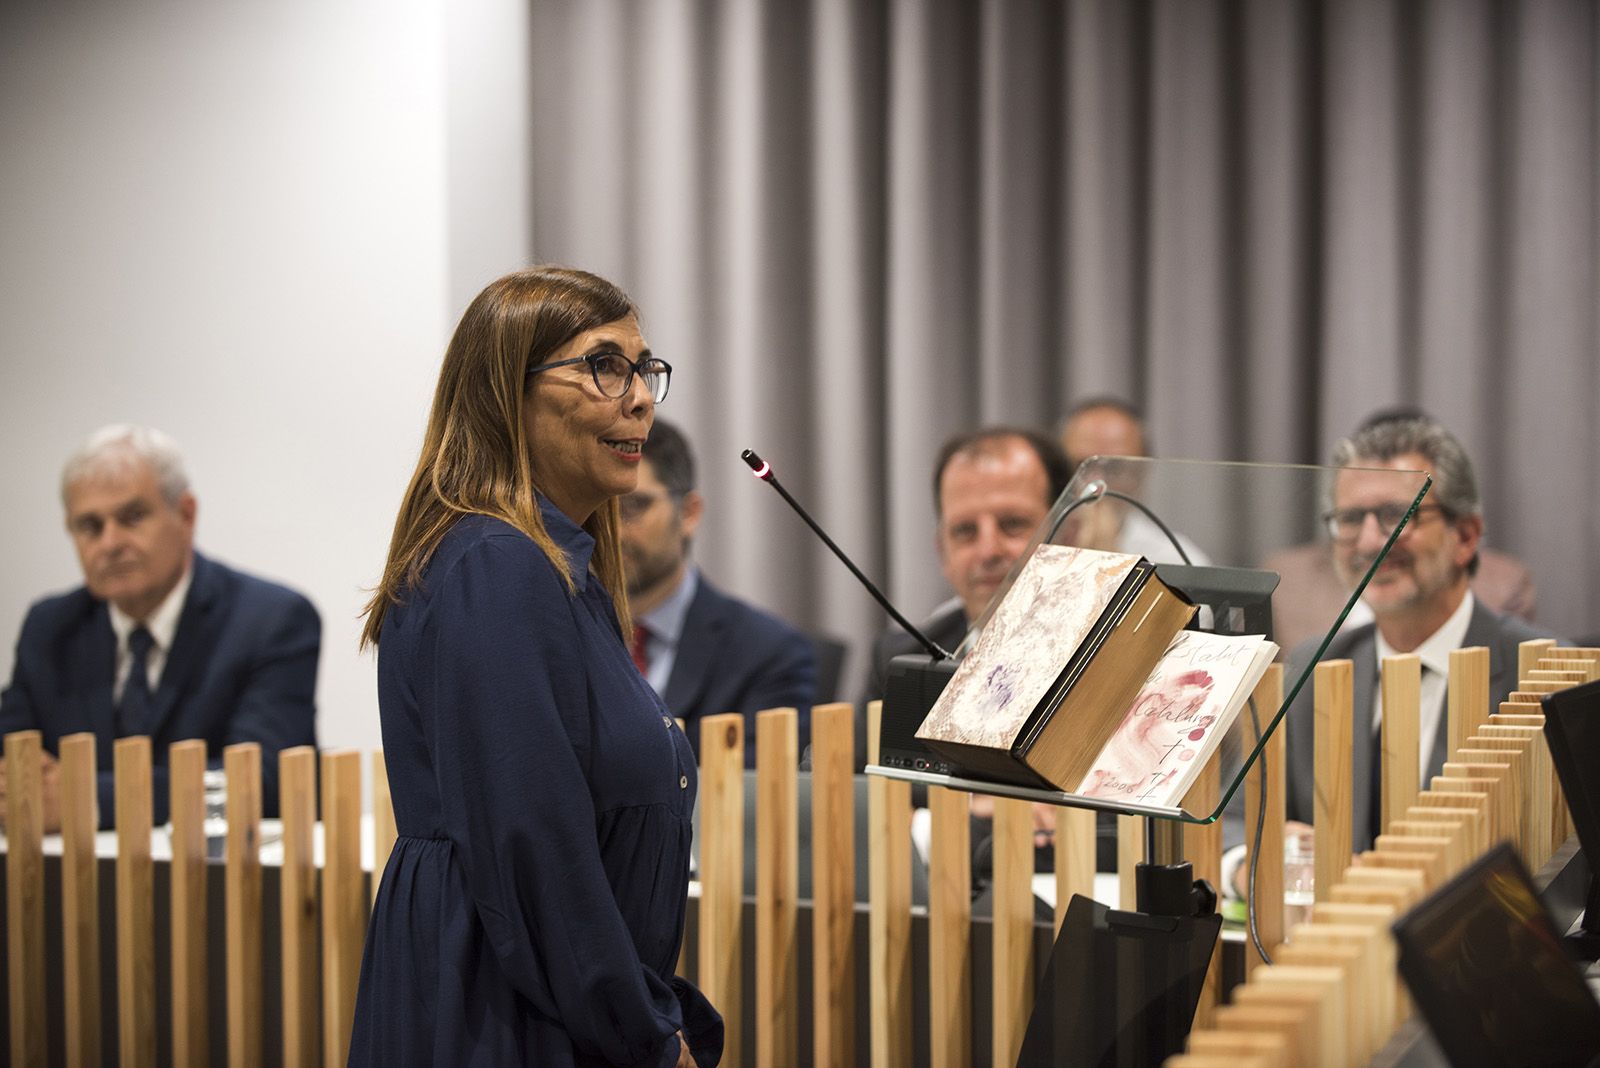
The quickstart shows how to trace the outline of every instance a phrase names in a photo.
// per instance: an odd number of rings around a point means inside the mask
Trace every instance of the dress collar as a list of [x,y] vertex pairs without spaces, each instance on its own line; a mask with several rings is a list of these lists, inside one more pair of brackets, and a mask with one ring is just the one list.
[[586,588],[589,569],[595,546],[593,537],[545,497],[539,494],[537,500],[545,527],[553,541],[566,555],[576,590],[580,592]]

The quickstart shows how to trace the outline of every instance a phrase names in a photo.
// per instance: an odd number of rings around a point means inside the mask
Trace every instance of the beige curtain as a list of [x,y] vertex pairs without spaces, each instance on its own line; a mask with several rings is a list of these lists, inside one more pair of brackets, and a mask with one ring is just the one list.
[[651,344],[678,369],[664,415],[683,425],[698,448],[710,514],[696,554],[716,580],[815,629],[863,642],[883,619],[843,571],[736,459],[752,446],[912,616],[946,597],[933,552],[930,459],[951,431],[990,420],[1050,427],[1074,398],[1112,391],[1145,406],[1157,452],[1170,457],[1323,462],[1337,438],[1376,406],[1419,403],[1453,426],[1478,461],[1491,543],[1529,561],[1539,585],[1539,619],[1570,635],[1600,630],[1600,275],[1599,271],[1600,20],[1593,2],[1215,0],[963,3],[916,0],[534,0],[532,24],[533,245],[539,258],[577,263],[617,278],[641,301]]

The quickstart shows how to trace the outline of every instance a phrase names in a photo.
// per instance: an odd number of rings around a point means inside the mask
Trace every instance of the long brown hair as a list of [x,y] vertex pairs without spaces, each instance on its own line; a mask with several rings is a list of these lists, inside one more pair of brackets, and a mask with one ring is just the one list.
[[[467,308],[446,351],[429,417],[421,455],[401,503],[382,580],[366,607],[361,646],[377,645],[387,607],[400,602],[403,591],[418,584],[426,564],[446,532],[462,515],[481,514],[501,519],[527,535],[545,553],[571,591],[575,588],[568,560],[548,534],[536,502],[529,452],[539,444],[528,441],[522,415],[527,373],[580,333],[637,313],[632,301],[618,287],[588,272],[556,266],[539,266],[502,277],[485,288]],[[611,595],[624,636],[631,630],[622,565],[618,503],[612,498],[583,524],[596,543],[591,566]]]

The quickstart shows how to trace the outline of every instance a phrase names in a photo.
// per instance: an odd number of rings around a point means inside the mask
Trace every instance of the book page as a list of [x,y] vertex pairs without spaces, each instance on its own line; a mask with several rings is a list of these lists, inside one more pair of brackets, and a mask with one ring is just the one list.
[[1102,615],[1140,559],[1136,556],[1046,544],[1037,548],[917,732],[918,736],[1003,750],[1009,748],[1040,701]]
[[1177,635],[1145,683],[1123,721],[1076,792],[1086,796],[1160,807],[1176,807],[1200,770],[1220,742],[1278,649],[1276,645],[1258,636],[1240,637],[1184,630]]

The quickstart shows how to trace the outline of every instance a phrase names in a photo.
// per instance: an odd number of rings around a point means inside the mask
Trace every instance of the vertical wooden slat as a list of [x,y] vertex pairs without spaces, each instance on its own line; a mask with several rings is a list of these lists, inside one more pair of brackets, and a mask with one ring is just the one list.
[[[1284,844],[1283,833],[1286,817],[1285,761],[1286,749],[1284,724],[1280,723],[1270,736],[1259,760],[1252,764],[1240,789],[1244,792],[1246,841],[1252,843],[1258,820],[1263,820],[1259,858],[1256,869],[1255,904],[1258,936],[1269,954],[1284,940]],[[1261,728],[1265,728],[1282,704],[1283,684],[1283,665],[1272,664],[1258,683],[1253,696]],[[1264,963],[1252,942],[1246,942],[1246,971]],[[1264,803],[1261,780],[1264,774],[1266,779]]]
[[1034,962],[1032,949],[1033,905],[1033,814],[1030,802],[996,797],[994,804],[993,835],[993,1064],[1014,1065],[1020,1051],[1034,997]]
[[209,984],[207,954],[207,845],[205,829],[205,775],[208,751],[204,741],[190,740],[171,744],[168,756],[172,860],[170,894],[171,907],[172,1007],[173,1057],[175,1065],[202,1066],[210,1063],[209,1034]]
[[795,708],[782,708],[757,713],[757,787],[756,992],[757,1009],[756,1062],[759,1068],[788,1068],[796,1063],[798,1030],[798,978],[796,954],[798,931],[798,826],[797,809],[798,715]]
[[1136,867],[1145,857],[1145,817],[1119,814],[1116,819],[1117,837],[1117,868],[1119,892],[1119,908],[1130,911],[1137,909]]
[[812,708],[812,817],[814,1062],[817,1068],[853,1068],[857,1060],[855,1038],[856,971],[854,902],[855,898],[854,705],[837,702]]
[[353,1019],[366,920],[360,851],[361,763],[359,752],[347,750],[322,754],[322,806],[324,841],[324,863],[321,886],[323,934],[323,1035],[325,1064],[343,1064],[347,1058]]
[[156,1019],[153,902],[151,742],[148,737],[125,737],[114,742],[115,813],[118,848],[116,867],[117,966],[120,1064],[132,1068],[146,1068],[155,1064],[157,1037]]
[[1096,811],[1061,806],[1055,812],[1054,863],[1056,879],[1055,929],[1059,933],[1072,897],[1078,895],[1093,899],[1097,852]]
[[7,934],[10,1041],[11,1063],[24,1066],[44,1065],[47,1055],[45,1000],[45,938],[42,840],[43,834],[42,737],[37,729],[10,733],[5,738],[7,869]]
[[227,1007],[229,1064],[235,1068],[253,1068],[262,1062],[262,896],[260,851],[261,787],[260,744],[249,742],[227,746],[224,751],[226,786],[225,900],[227,959]]
[[[1193,866],[1193,878],[1207,881],[1220,892],[1222,857],[1222,822],[1218,819],[1215,823],[1183,826],[1186,853]],[[1221,770],[1218,754],[1213,754],[1182,801],[1182,808],[1191,813],[1212,813],[1219,803],[1221,790]],[[1222,984],[1222,939],[1215,942],[1212,959],[1206,974],[1193,1022],[1194,1027],[1210,1027],[1215,1007],[1221,1002]]]
[[1318,663],[1314,669],[1314,824],[1316,832],[1314,887],[1315,901],[1326,900],[1328,891],[1350,865],[1352,853],[1352,826],[1353,666],[1351,660],[1334,660]]
[[972,973],[971,916],[970,794],[930,786],[929,803],[932,827],[930,865],[929,930],[929,1006],[932,1068],[967,1068],[971,1062],[972,1031],[971,1010]]
[[1540,659],[1550,653],[1556,646],[1555,639],[1533,639],[1519,643],[1517,677],[1519,681],[1528,677],[1530,672],[1536,668]]
[[1384,658],[1381,668],[1381,721],[1382,777],[1380,826],[1384,828],[1413,804],[1420,787],[1420,695],[1421,661],[1415,653]]
[[375,750],[371,757],[371,789],[375,847],[371,889],[372,900],[376,900],[382,877],[397,836],[394,811],[386,769],[386,764],[382,750]]
[[309,745],[280,750],[278,775],[282,824],[283,861],[280,878],[281,948],[283,985],[283,1047],[285,1068],[311,1068],[321,1063],[321,985],[318,947],[319,931],[318,873],[314,855],[314,828],[316,820],[316,750]]
[[744,717],[739,714],[720,714],[701,719],[699,860],[701,891],[698,939],[699,987],[723,1015],[725,1026],[724,1062],[737,1067],[742,1061],[743,950],[741,916],[744,832]]
[[84,732],[64,736],[60,742],[61,780],[63,953],[65,994],[64,1005],[66,1062],[69,1067],[98,1065],[102,1058],[101,1003],[101,958],[98,867],[95,851],[95,836],[98,828],[96,742],[94,733]]
[[1483,647],[1472,647],[1450,651],[1447,696],[1448,751],[1446,759],[1451,759],[1456,751],[1477,728],[1487,722],[1489,714],[1489,650]]
[[[869,988],[871,992],[871,1064],[876,1068],[909,1068],[912,1056],[912,1034],[910,836],[910,784],[873,775],[869,784]],[[881,719],[881,701],[868,703],[869,763],[877,763]]]

